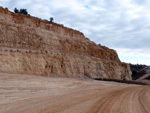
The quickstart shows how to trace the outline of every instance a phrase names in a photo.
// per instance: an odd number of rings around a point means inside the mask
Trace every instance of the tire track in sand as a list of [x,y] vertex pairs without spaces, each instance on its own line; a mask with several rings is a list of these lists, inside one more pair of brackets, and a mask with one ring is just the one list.
[[149,105],[150,101],[150,100],[144,101],[143,100],[143,99],[148,92],[149,88],[149,87],[139,86],[140,87],[135,86],[137,87],[130,87],[124,88],[120,90],[116,90],[106,95],[100,99],[94,104],[92,106],[87,113],[148,113],[148,111],[150,111],[149,107],[146,105]]

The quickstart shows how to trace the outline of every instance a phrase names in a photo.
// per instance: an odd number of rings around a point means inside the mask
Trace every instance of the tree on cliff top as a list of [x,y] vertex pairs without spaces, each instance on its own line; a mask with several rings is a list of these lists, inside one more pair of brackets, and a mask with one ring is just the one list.
[[52,17],[50,17],[50,22],[53,22],[54,18]]
[[23,14],[28,15],[27,9],[20,9],[19,13]]
[[27,9],[22,9],[18,10],[16,7],[14,10],[15,13],[18,13],[28,15]]
[[14,10],[15,13],[19,13],[19,11],[16,7]]

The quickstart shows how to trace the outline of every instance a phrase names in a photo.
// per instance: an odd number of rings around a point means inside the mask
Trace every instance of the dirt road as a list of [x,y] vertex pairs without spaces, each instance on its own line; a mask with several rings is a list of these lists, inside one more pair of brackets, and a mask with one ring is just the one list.
[[150,87],[148,86],[133,85],[123,84],[111,82],[96,81],[92,80],[87,80],[68,78],[55,78],[35,76],[27,75],[7,74],[1,73],[0,76],[0,113],[150,113]]

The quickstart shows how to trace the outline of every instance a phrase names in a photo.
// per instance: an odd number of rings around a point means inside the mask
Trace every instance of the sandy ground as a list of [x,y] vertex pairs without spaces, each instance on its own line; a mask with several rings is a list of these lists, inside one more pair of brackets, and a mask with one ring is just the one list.
[[150,86],[131,85],[111,82],[96,81],[92,80],[87,80],[68,78],[56,78],[36,76],[30,75],[8,74],[0,73],[0,113],[150,113]]

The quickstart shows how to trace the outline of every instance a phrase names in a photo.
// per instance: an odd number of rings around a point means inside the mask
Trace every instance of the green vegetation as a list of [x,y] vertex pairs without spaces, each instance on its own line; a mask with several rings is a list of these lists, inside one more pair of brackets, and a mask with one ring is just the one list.
[[16,7],[14,10],[15,14],[16,13],[28,15],[27,9],[22,9],[18,10]]
[[53,22],[54,18],[52,17],[50,17],[50,22]]
[[[23,9],[21,8],[20,10],[16,8],[14,8],[14,12],[20,14],[29,15],[27,9]],[[50,17],[50,22],[53,22],[54,20],[54,18],[52,17]],[[36,18],[43,20],[41,18],[35,17]],[[47,20],[46,19],[46,21],[47,21]]]

